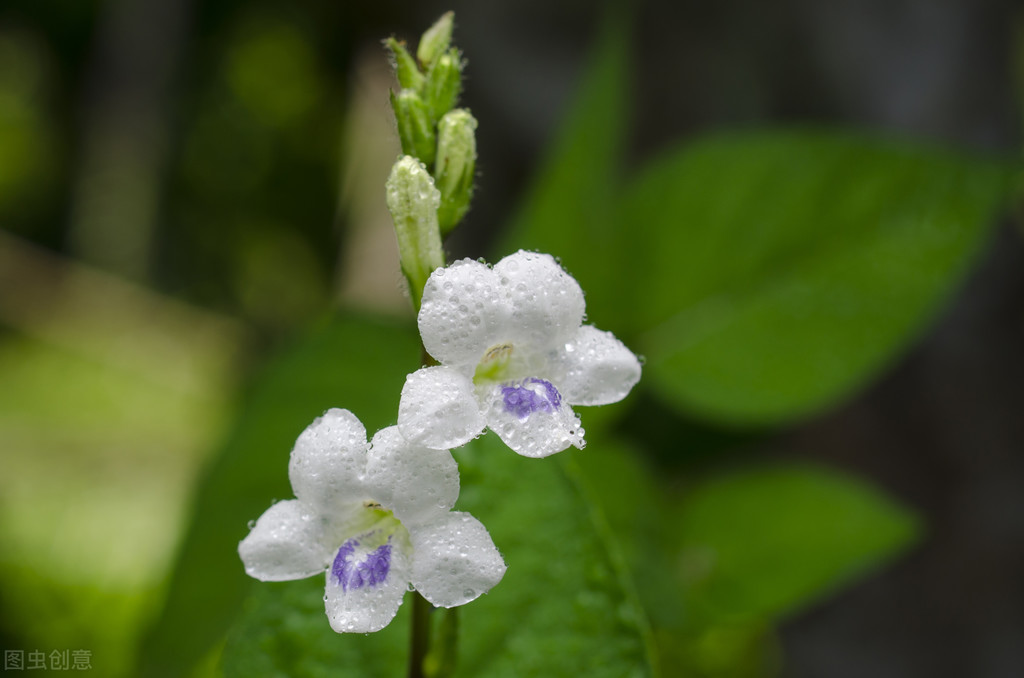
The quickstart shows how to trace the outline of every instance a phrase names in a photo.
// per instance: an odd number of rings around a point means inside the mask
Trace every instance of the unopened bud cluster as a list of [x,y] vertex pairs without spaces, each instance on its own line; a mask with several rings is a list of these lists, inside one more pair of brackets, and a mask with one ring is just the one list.
[[[442,237],[448,234],[459,222],[468,210],[473,191],[476,157],[475,131],[477,123],[468,110],[456,108],[461,91],[463,62],[460,51],[451,44],[454,15],[449,11],[423,34],[414,56],[403,43],[392,37],[384,42],[392,54],[400,91],[391,93],[391,102],[395,115],[403,154],[419,160],[440,192],[440,204],[437,208],[437,223]],[[392,212],[397,224],[400,217]]]

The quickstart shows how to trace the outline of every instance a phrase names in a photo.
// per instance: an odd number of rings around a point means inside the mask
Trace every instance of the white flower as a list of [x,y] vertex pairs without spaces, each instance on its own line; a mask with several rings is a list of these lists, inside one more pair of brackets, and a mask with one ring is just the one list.
[[403,387],[397,425],[406,439],[433,449],[447,449],[464,444],[489,427],[513,450],[527,457],[544,457],[572,446],[583,447],[583,431],[571,405],[603,405],[623,399],[640,378],[640,361],[614,335],[583,324],[585,303],[579,284],[549,255],[522,251],[502,259],[493,268],[468,258],[433,272],[425,285],[418,322],[424,348],[442,365],[424,368],[410,375]]
[[459,492],[458,469],[449,451],[425,449],[407,442],[393,426],[379,431],[368,445],[364,425],[348,410],[331,409],[311,424],[299,437],[290,456],[289,475],[296,499],[275,503],[263,514],[238,549],[248,575],[263,581],[293,580],[326,572],[325,608],[332,628],[338,632],[371,632],[383,628],[395,617],[409,583],[435,606],[451,607],[467,603],[492,588],[503,576],[506,566],[484,526],[470,514],[451,511]]

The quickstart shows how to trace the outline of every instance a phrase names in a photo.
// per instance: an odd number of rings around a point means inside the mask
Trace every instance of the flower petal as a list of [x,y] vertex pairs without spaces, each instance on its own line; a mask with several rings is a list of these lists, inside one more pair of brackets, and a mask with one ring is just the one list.
[[432,519],[437,515],[447,513],[454,505],[459,495],[459,476],[457,464],[449,451],[429,449],[407,441],[399,431],[397,425],[380,430],[373,438],[366,480],[368,488],[385,508],[391,510],[398,520],[407,525]]
[[326,574],[325,610],[332,628],[337,632],[370,633],[384,628],[396,616],[411,577],[410,549],[404,535],[395,534],[384,544],[376,545],[370,549],[362,549],[361,535],[346,540],[335,554]]
[[289,475],[295,496],[304,502],[326,513],[338,508],[339,503],[349,503],[361,500],[361,477],[365,470],[368,446],[365,428],[355,415],[347,410],[332,408],[316,420],[300,434],[291,454],[289,466]]
[[574,405],[604,405],[616,402],[625,397],[640,379],[641,367],[639,360],[628,348],[611,333],[602,331],[590,326],[583,326],[571,340],[565,344],[564,349],[553,354],[550,361],[552,372],[560,374],[556,381],[565,400]]
[[573,446],[581,449],[585,444],[580,420],[551,383],[537,378],[529,378],[521,381],[497,385],[488,395],[487,424],[512,450],[521,455],[536,458],[545,457]]
[[501,580],[507,568],[485,527],[469,513],[451,512],[440,521],[409,531],[413,547],[412,584],[433,606],[452,607],[469,602],[488,591]]
[[418,316],[418,325],[424,346],[429,354],[442,363],[467,370],[469,374],[489,346],[493,345],[505,326],[509,313],[497,276],[487,265],[467,258],[433,272],[426,283]]
[[412,443],[433,449],[449,449],[463,445],[483,431],[485,422],[474,394],[474,387],[470,379],[454,369],[443,366],[433,366],[418,370],[408,376],[402,390],[398,414],[398,427],[402,434]]
[[248,575],[263,581],[284,581],[308,577],[323,571],[329,561],[332,547],[323,545],[324,532],[322,523],[317,517],[306,513],[300,502],[295,499],[275,503],[260,517],[251,531],[239,544],[238,550]]
[[495,265],[494,270],[505,290],[512,314],[509,327],[513,341],[520,341],[539,348],[547,348],[562,344],[574,335],[582,322],[585,308],[584,296],[579,284],[548,254],[520,251],[504,258]]

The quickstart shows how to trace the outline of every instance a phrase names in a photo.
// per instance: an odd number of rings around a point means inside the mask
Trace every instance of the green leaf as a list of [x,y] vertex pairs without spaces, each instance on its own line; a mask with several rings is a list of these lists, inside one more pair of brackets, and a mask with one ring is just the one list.
[[[652,469],[647,467],[645,452],[627,440],[605,438],[588,446],[585,453],[576,460],[575,467],[587,494],[598,507],[614,536],[613,540],[625,561],[646,611],[654,624],[670,622],[679,619],[683,602],[673,573],[666,563],[672,550],[667,544],[672,541],[674,525],[664,517],[670,514],[672,505]],[[592,429],[588,427],[588,438],[594,439]]]
[[164,608],[142,642],[138,674],[145,676],[177,676],[184,675],[223,637],[253,582],[245,575],[237,553],[237,543],[245,536],[248,522],[256,519],[274,500],[292,496],[287,475],[288,456],[298,434],[326,409],[337,406],[351,409],[372,432],[395,421],[399,395],[406,374],[417,366],[421,349],[412,326],[360,315],[342,315],[322,324],[294,348],[270,363],[246,391],[243,408],[219,455],[201,480],[193,506],[193,515],[172,575]]
[[492,433],[456,452],[464,485],[457,508],[471,512],[486,524],[509,567],[503,581],[488,595],[468,606],[460,620],[464,629],[459,675],[497,677],[530,675],[608,677],[651,675],[646,619],[627,582],[628,576],[599,511],[580,490],[575,460],[590,451],[564,452],[549,460],[528,459],[512,453]]
[[[650,675],[646,621],[623,579],[623,570],[608,550],[607,535],[564,467],[573,465],[567,453],[546,461],[522,458],[507,449],[494,435],[488,435],[456,451],[463,486],[457,509],[471,512],[486,525],[509,566],[505,577],[490,593],[459,609],[457,676],[513,677],[522,675],[612,677]],[[382,632],[368,636],[340,636],[331,631],[323,611],[323,576],[309,582],[263,585],[248,602],[247,609],[224,651],[227,676],[337,676],[382,677],[400,675],[407,660],[408,609],[412,601],[406,600],[398,618]]]
[[325,577],[321,575],[298,581],[275,583],[256,583],[236,624],[232,629],[223,652],[222,662],[225,678],[357,678],[394,678],[406,675],[409,625],[412,597],[408,594],[395,620],[382,631],[369,634],[341,635],[331,631],[324,609]]
[[795,418],[832,403],[873,375],[919,334],[962,275],[986,234],[1007,187],[1007,168],[939,150],[847,134],[803,131],[750,133],[714,137],[669,154],[635,181],[623,200],[619,237],[614,243],[622,269],[619,302],[633,313],[628,324],[640,332],[636,347],[647,356],[647,381],[676,406],[722,420],[745,423],[772,423]]
[[774,620],[822,596],[870,570],[908,546],[920,531],[916,517],[869,487],[846,476],[805,467],[781,467],[737,472],[717,477],[696,488],[681,504],[676,522],[679,533],[678,572],[683,581],[689,627],[693,628]]
[[782,617],[836,590],[905,549],[919,531],[915,517],[866,485],[841,475],[800,466],[758,468],[715,475],[681,493],[681,487],[668,487],[644,461],[645,455],[627,441],[610,439],[590,448],[576,460],[585,485],[602,510],[627,563],[639,597],[651,621],[659,665],[665,675],[754,677],[772,674],[779,657],[771,629]]
[[588,317],[600,327],[616,332],[648,359],[643,386],[655,389],[672,407],[730,424],[778,424],[829,406],[877,374],[923,331],[966,270],[987,233],[1008,188],[1007,167],[934,148],[842,132],[776,131],[718,135],[672,151],[644,171],[622,194],[617,183],[626,113],[626,47],[622,32],[606,28],[585,82],[500,252],[523,248],[552,252],[587,292]]
[[620,158],[626,125],[628,59],[627,20],[613,14],[605,19],[595,53],[553,144],[524,201],[524,207],[513,221],[509,236],[503,239],[499,252],[502,256],[520,248],[547,252],[561,259],[567,270],[574,275],[588,293],[588,313],[597,322],[609,327],[617,307],[617,277],[608,273],[617,270],[619,253],[615,247],[617,226],[613,217],[618,182]]
[[626,440],[605,439],[577,458],[579,473],[584,485],[603,513],[627,565],[639,598],[650,620],[658,665],[663,675],[699,678],[762,678],[776,673],[778,655],[771,629],[771,619],[755,618],[723,623],[718,619],[695,615],[690,595],[681,574],[687,561],[680,557],[678,523],[673,517],[678,513],[679,490],[659,481],[659,474],[645,462],[650,456]]

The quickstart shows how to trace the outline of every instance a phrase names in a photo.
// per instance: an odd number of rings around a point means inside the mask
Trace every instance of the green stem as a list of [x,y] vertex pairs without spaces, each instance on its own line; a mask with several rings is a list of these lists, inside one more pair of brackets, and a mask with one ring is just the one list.
[[424,667],[424,662],[430,649],[430,616],[432,605],[417,592],[413,592],[413,605],[410,640],[410,652],[408,678],[426,678]]
[[[413,592],[413,610],[410,633],[410,654],[408,674],[409,678],[428,678],[439,674],[426,672],[425,661],[432,651],[431,644],[431,622],[430,617],[433,606],[418,592]],[[421,344],[421,365],[430,366],[438,364]],[[415,314],[419,312],[419,298],[422,293],[420,289],[420,295],[414,295],[413,305]]]
[[457,655],[458,627],[458,607],[436,611],[442,616],[440,622],[434,630],[434,638],[429,652],[425,660],[427,678],[445,678],[454,675]]
[[[432,654],[431,639],[431,614],[434,607],[418,592],[413,592],[413,607],[410,634],[410,648],[408,678],[430,678],[439,674],[432,672],[428,673],[425,665],[428,655]],[[438,364],[421,344],[421,365],[430,366]],[[414,313],[418,314],[422,289],[413,295],[413,303]]]
[[[393,170],[388,187],[389,208],[395,221],[402,267],[409,281],[414,314],[418,316],[425,282],[434,269],[445,265],[437,216],[439,193],[431,181],[427,181],[428,186],[414,186],[416,181],[422,181],[425,174],[417,171],[415,165],[408,164],[399,171]],[[414,592],[410,637],[408,678],[442,678],[453,674],[455,663],[455,650],[457,639],[457,618],[452,610],[447,610],[439,631],[439,638],[433,644],[431,617],[434,607],[418,592]],[[421,345],[421,365],[432,366],[440,364]],[[416,203],[412,196],[435,195],[433,200],[424,205]]]

